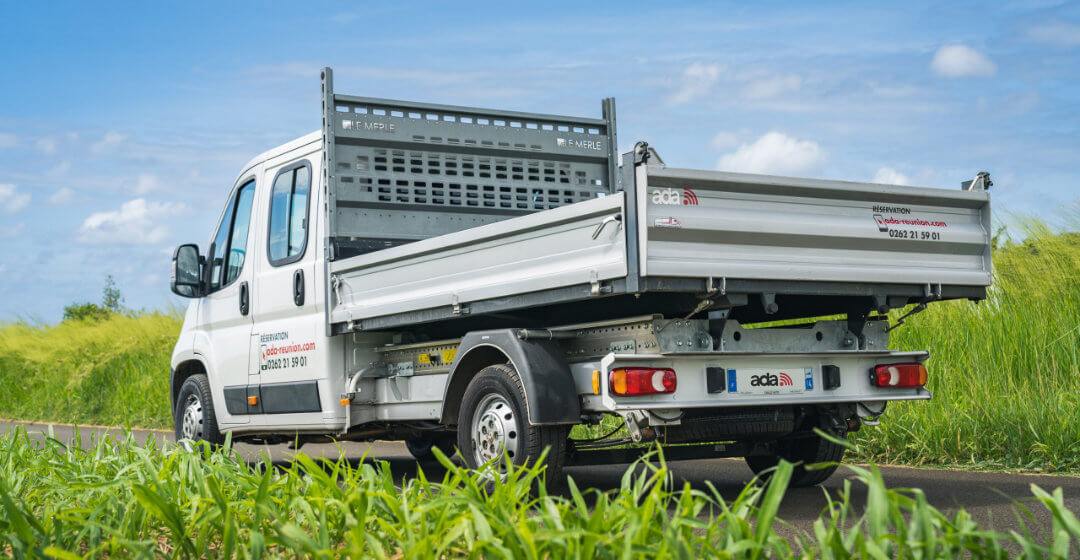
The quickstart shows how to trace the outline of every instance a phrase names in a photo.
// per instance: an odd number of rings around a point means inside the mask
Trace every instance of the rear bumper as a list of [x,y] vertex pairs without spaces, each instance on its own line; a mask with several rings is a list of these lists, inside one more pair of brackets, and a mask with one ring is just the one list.
[[[583,398],[583,410],[591,412],[623,412],[637,410],[670,410],[702,408],[789,405],[825,405],[829,404],[931,399],[932,394],[924,388],[912,389],[886,389],[872,385],[869,373],[873,365],[906,362],[924,362],[930,355],[925,352],[856,351],[780,354],[744,352],[725,352],[662,354],[608,354],[591,368],[584,364],[574,365],[575,381]],[[629,366],[641,366],[673,368],[677,375],[677,387],[675,393],[634,397],[615,397],[609,391],[607,376],[612,369]],[[785,393],[769,388],[770,394],[753,394],[748,391],[746,377],[738,372],[749,370],[787,371],[800,386],[800,392]],[[733,376],[737,381],[733,384],[725,382],[719,391],[714,381],[711,393],[707,381],[707,368],[721,369],[724,376]],[[827,388],[823,373],[824,365],[839,368],[839,385]],[[600,394],[593,394],[591,381],[593,369],[600,371]]]

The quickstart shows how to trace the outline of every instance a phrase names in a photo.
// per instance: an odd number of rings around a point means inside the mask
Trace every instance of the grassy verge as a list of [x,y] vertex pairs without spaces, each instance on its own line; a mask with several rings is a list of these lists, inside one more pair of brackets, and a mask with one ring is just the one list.
[[1005,247],[995,254],[996,278],[988,299],[978,304],[963,301],[935,304],[894,332],[893,346],[902,349],[927,349],[931,351],[929,388],[935,393],[932,401],[891,404],[879,427],[862,430],[856,438],[865,460],[909,464],[958,464],[1053,471],[1080,471],[1080,305],[1080,234],[1053,235],[1036,227],[1024,243]]
[[854,469],[858,483],[868,486],[867,502],[853,506],[850,482],[813,525],[812,532],[782,537],[777,513],[792,467],[783,463],[767,486],[749,485],[734,500],[726,501],[714,491],[671,487],[663,461],[627,473],[617,491],[580,491],[571,483],[565,496],[548,495],[535,483],[542,474],[534,469],[511,469],[504,479],[461,469],[445,461],[442,479],[430,480],[422,474],[399,483],[385,464],[320,463],[301,455],[287,467],[278,469],[244,463],[226,450],[190,453],[176,447],[103,439],[88,450],[51,440],[37,445],[22,431],[0,437],[0,555],[68,558],[85,557],[552,558],[851,558],[1006,558],[1006,548],[1033,558],[1068,557],[1080,532],[1080,522],[1064,507],[1062,495],[1032,487],[1033,494],[1055,519],[1048,542],[1040,542],[1032,530],[1003,534],[979,528],[963,510],[949,517],[931,506],[918,490],[887,489],[875,469]]
[[0,327],[0,384],[5,394],[0,400],[0,417],[21,419],[124,426],[167,427],[171,424],[169,415],[168,376],[171,352],[180,328],[179,320],[175,315],[152,313],[133,316],[115,314],[101,321],[65,321],[55,326],[39,327],[19,324]]
[[[930,388],[935,394],[933,401],[891,404],[880,426],[856,434],[862,460],[891,463],[1037,470],[1052,472],[1080,472],[1080,285],[1080,234],[1055,235],[1035,226],[1024,243],[1005,246],[995,253],[996,277],[989,299],[980,303],[950,302],[931,305],[929,310],[908,320],[893,336],[895,349],[930,350]],[[0,326],[0,385],[7,394],[0,401],[0,417],[148,427],[170,427],[167,393],[169,356],[180,323],[172,315],[152,314],[133,317],[115,315],[99,322],[66,322],[53,327]]]

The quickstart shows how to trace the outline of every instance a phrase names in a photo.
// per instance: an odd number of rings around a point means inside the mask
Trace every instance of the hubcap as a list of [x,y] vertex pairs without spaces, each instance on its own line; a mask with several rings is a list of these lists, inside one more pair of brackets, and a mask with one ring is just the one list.
[[185,402],[181,423],[181,434],[184,439],[197,440],[203,438],[203,408],[199,397],[194,394],[190,394]]
[[477,407],[477,412],[474,416],[470,433],[474,450],[474,458],[478,466],[501,457],[505,450],[510,459],[515,459],[520,453],[520,439],[519,429],[513,409],[507,400],[497,394],[491,394],[484,397]]

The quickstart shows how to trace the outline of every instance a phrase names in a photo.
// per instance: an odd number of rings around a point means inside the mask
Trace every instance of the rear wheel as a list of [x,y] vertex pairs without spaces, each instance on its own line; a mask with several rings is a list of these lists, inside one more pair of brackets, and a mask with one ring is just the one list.
[[529,424],[526,410],[526,399],[522,382],[516,370],[509,365],[499,364],[482,369],[470,382],[464,393],[458,420],[458,446],[467,465],[473,469],[491,461],[502,462],[504,453],[516,465],[536,465],[546,447],[548,451],[545,460],[548,482],[560,480],[562,468],[565,462],[568,426],[534,426]]
[[[845,453],[845,448],[822,437],[815,433],[801,433],[776,441],[773,454],[752,455],[745,458],[748,465],[755,474],[759,475],[778,464],[781,458],[795,464],[790,485],[796,487],[812,486],[822,483],[835,472]],[[831,463],[831,465],[809,470],[805,467],[819,463]]]
[[205,374],[196,374],[187,378],[181,386],[176,403],[174,413],[174,428],[177,441],[187,440],[194,441],[206,441],[214,445],[224,444],[224,437],[219,431],[214,410],[208,378]]

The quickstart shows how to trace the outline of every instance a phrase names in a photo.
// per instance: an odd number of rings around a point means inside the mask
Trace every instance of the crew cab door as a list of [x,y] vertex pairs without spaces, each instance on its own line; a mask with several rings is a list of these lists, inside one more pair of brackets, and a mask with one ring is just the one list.
[[256,259],[257,287],[253,311],[258,349],[250,383],[258,389],[261,414],[256,422],[267,426],[317,424],[321,422],[326,387],[319,387],[325,376],[325,319],[316,297],[315,264],[318,252],[313,226],[316,208],[312,186],[317,164],[315,156],[299,157],[293,154],[292,159],[268,164],[264,173],[271,187],[261,195],[264,199],[259,205],[264,226],[259,237],[267,243]]
[[203,352],[211,370],[209,378],[214,396],[215,411],[220,426],[249,422],[246,400],[251,348],[252,316],[251,312],[253,269],[250,259],[252,209],[255,201],[256,183],[254,177],[242,181],[230,196],[209,249],[206,267],[207,293],[199,307],[199,330],[203,340],[195,349]]

